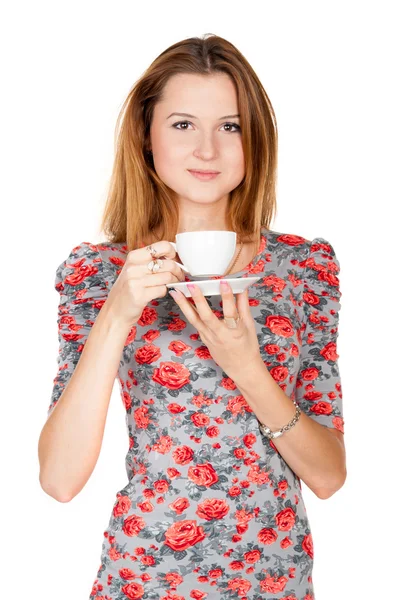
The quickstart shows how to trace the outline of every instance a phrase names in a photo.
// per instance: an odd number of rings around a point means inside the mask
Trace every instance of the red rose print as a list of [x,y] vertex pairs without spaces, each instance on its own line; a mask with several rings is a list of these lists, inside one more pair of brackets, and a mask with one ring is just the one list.
[[113,516],[116,517],[123,516],[121,515],[126,514],[131,506],[131,501],[127,496],[123,495],[118,497],[118,499],[115,504],[113,510]]
[[157,493],[162,494],[160,493],[165,493],[167,492],[169,488],[169,484],[168,481],[164,480],[159,480],[154,482],[154,489],[155,489]]
[[321,397],[322,399],[322,393],[319,391],[311,390],[304,394],[304,399],[310,401],[315,401],[320,399]]
[[141,584],[134,582],[127,584],[122,587],[121,590],[129,600],[137,600],[143,597],[145,591],[143,586]]
[[270,328],[272,332],[283,337],[291,337],[294,333],[293,326],[291,320],[287,317],[280,315],[271,315],[267,317],[265,322],[266,326]]
[[173,443],[171,437],[169,436],[162,436],[152,445],[152,450],[161,454],[168,454],[170,451]]
[[165,531],[165,544],[167,545],[175,551],[182,551],[200,542],[205,538],[205,534],[203,528],[197,524],[196,520],[183,520],[175,523]]
[[284,366],[276,366],[269,370],[271,376],[272,376],[275,381],[280,382],[284,381],[288,376],[288,368]]
[[301,245],[305,243],[306,239],[302,237],[297,235],[287,234],[283,234],[278,236],[277,235],[276,241],[290,246],[294,246]]
[[274,529],[270,528],[265,528],[261,530],[260,530],[257,537],[258,537],[258,541],[263,544],[270,545],[274,543],[277,539],[278,535]]
[[136,576],[134,572],[131,569],[127,568],[126,568],[119,569],[119,575],[122,579],[129,580],[134,579]]
[[188,508],[190,504],[187,498],[179,497],[181,498],[178,498],[173,502],[169,504],[169,508],[170,508],[180,515],[181,514]]
[[269,344],[265,346],[265,351],[269,354],[273,355],[279,353],[281,349],[278,345],[274,344]]
[[[191,590],[190,596],[191,600],[206,600],[206,599],[208,596],[209,595],[205,592],[200,591],[195,589],[196,590]],[[177,598],[173,598],[170,600],[180,600],[182,599]],[[182,597],[181,598],[183,599],[181,600],[186,600]],[[169,600],[171,599],[169,598],[165,600]]]
[[299,375],[303,380],[308,381],[312,381],[316,379],[319,375],[319,371],[315,367],[311,367],[303,370],[299,373]]
[[318,280],[324,281],[328,283],[329,285],[337,287],[339,286],[339,280],[337,276],[332,273],[328,271],[320,271],[318,275]]
[[344,421],[342,417],[337,416],[332,419],[333,428],[334,427],[343,433],[344,433]]
[[79,261],[79,262],[72,266],[76,268],[73,273],[65,277],[64,282],[69,285],[75,286],[79,284],[87,278],[92,277],[98,273],[98,267],[94,265],[81,265],[83,261]]
[[196,513],[199,517],[208,521],[219,519],[221,519],[228,514],[229,510],[229,506],[224,499],[218,498],[206,498],[203,502],[199,503],[197,508]]
[[232,379],[227,377],[222,379],[220,385],[226,389],[228,390],[232,390],[236,389],[236,386],[233,380]]
[[165,578],[166,582],[168,582],[173,589],[183,582],[183,578],[179,573],[173,572],[171,572],[166,574]]
[[255,549],[244,554],[244,559],[246,563],[250,563],[253,564],[260,560],[261,555],[260,551]]
[[179,404],[175,403],[171,403],[167,406],[167,410],[168,410],[173,414],[178,414],[186,411],[186,408],[183,406]]
[[161,352],[159,347],[155,346],[152,344],[147,344],[137,349],[135,353],[135,359],[138,364],[150,364],[159,360],[161,356]]
[[241,395],[238,396],[230,397],[227,404],[227,408],[233,415],[242,414],[242,415],[246,412],[252,412],[252,411],[244,397]]
[[316,402],[310,409],[310,411],[317,415],[329,415],[331,414],[333,409],[332,408],[331,404],[328,403],[323,401],[319,401],[321,402]]
[[214,438],[218,437],[220,429],[216,426],[211,426],[206,428],[205,433],[209,438]]
[[245,447],[250,448],[256,443],[257,439],[254,433],[247,433],[243,438],[243,442],[245,446]]
[[295,522],[295,513],[291,507],[287,507],[287,508],[279,512],[276,516],[276,521],[279,530],[284,531],[288,531],[294,526]]
[[208,348],[203,345],[195,349],[195,356],[198,358],[202,360],[210,360],[212,357],[210,353]]
[[156,368],[152,376],[152,380],[162,385],[171,389],[178,389],[186,385],[189,381],[190,372],[184,365],[170,361],[165,362],[161,362],[159,368]]
[[178,317],[176,317],[169,322],[168,327],[169,331],[175,331],[173,332],[182,331],[188,325],[185,321]]
[[250,589],[251,589],[252,585],[248,580],[241,577],[236,577],[228,582],[227,587],[230,591],[235,591],[239,597],[244,596],[247,594]]
[[153,556],[146,555],[141,558],[141,563],[148,566],[152,566],[155,565],[155,560]]
[[126,535],[131,537],[137,535],[145,526],[145,522],[143,518],[139,516],[135,515],[131,515],[124,520],[123,528],[122,529]]
[[132,400],[128,392],[124,391],[122,393],[122,397],[124,405],[126,410],[128,410],[130,409],[132,404]]
[[281,542],[280,543],[281,548],[285,549],[293,545],[293,543],[291,539],[287,536],[288,537],[283,538]]
[[157,312],[155,309],[148,306],[145,306],[145,307],[142,312],[140,319],[137,321],[137,325],[141,327],[145,327],[146,326],[151,325],[156,321],[158,317]]
[[254,266],[248,269],[248,272],[249,276],[256,275],[259,273],[261,273],[264,269],[265,266],[263,260],[259,260]]
[[283,291],[287,284],[286,284],[285,280],[274,275],[270,275],[268,276],[263,278],[263,284],[267,286],[272,288],[270,289],[274,292],[279,292]]
[[192,462],[193,458],[194,452],[189,446],[184,445],[176,448],[173,452],[172,457],[176,464],[184,465]]
[[242,561],[236,560],[234,561],[232,561],[229,565],[230,570],[235,571],[239,571],[243,569],[244,568],[244,564]]
[[308,304],[314,306],[318,305],[320,301],[320,298],[316,295],[311,292],[307,291],[306,290],[303,294],[303,300]]
[[[112,255],[109,259],[111,263],[117,266],[124,266],[125,262],[122,258],[114,255]],[[101,250],[103,250],[102,246],[98,244],[98,248]],[[106,249],[105,247],[104,249]]]
[[137,508],[143,513],[150,513],[154,511],[154,506],[151,502],[147,501],[143,501],[145,502],[138,502],[137,504]]
[[210,423],[210,417],[202,412],[198,412],[191,415],[191,419],[195,427],[204,427]]
[[267,576],[265,579],[260,581],[260,586],[263,592],[271,594],[276,594],[284,590],[288,581],[288,577],[282,576],[278,578],[275,576]]
[[314,555],[313,548],[313,540],[311,534],[305,536],[302,542],[302,547],[307,554],[313,559]]
[[320,354],[327,360],[335,361],[340,357],[337,353],[337,347],[335,342],[330,342],[324,346],[320,351]]
[[150,421],[149,416],[148,414],[149,410],[146,406],[142,406],[138,408],[133,412],[133,416],[135,420],[136,426],[140,429],[147,429],[149,425]]
[[204,464],[197,464],[199,465],[189,467],[188,472],[188,478],[196,484],[200,486],[204,486],[209,487],[218,481],[218,476],[212,465],[209,463]]
[[180,340],[179,340],[171,342],[168,346],[168,349],[172,351],[176,356],[181,356],[186,352],[192,349],[192,346],[186,344],[182,341]]
[[222,576],[222,574],[223,574],[221,569],[215,568],[216,569],[211,569],[208,574],[209,577],[212,578],[217,578]]

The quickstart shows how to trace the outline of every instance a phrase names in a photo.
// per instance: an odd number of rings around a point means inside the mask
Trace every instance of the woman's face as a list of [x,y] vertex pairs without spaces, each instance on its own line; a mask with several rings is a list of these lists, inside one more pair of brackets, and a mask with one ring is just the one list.
[[[165,87],[163,100],[155,106],[150,132],[150,146],[152,150],[155,170],[165,184],[176,192],[181,203],[193,202],[207,204],[222,201],[228,202],[229,193],[241,183],[245,174],[245,169],[239,117],[231,116],[239,114],[235,87],[229,76],[224,74],[205,76],[190,74],[179,74],[171,77]],[[190,173],[188,169],[213,170],[221,171],[219,175],[209,180],[199,180]],[[170,115],[171,113],[187,113],[193,116]]]

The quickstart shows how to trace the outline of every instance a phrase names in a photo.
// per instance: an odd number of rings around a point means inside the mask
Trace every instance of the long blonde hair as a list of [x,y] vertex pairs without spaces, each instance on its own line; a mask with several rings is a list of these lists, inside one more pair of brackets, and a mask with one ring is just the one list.
[[176,194],[164,184],[155,171],[152,157],[147,151],[150,141],[150,126],[155,105],[161,99],[165,85],[171,76],[183,73],[205,75],[224,73],[230,76],[236,88],[240,115],[245,168],[245,175],[241,183],[231,192],[226,216],[228,228],[237,233],[237,241],[259,243],[261,226],[269,228],[276,211],[277,127],[275,115],[269,98],[255,72],[245,58],[233,44],[218,36],[210,34],[204,36],[188,38],[169,47],[157,57],[131,89],[119,113],[115,131],[115,158],[106,201],[101,223],[101,230],[110,242],[126,244],[129,251],[162,239],[173,242],[178,229],[179,210]]

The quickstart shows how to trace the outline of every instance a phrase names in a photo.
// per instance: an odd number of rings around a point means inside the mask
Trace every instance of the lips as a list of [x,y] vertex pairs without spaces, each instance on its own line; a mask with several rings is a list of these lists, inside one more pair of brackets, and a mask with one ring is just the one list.
[[208,173],[209,175],[221,173],[219,171],[207,170],[203,170],[189,169],[190,172],[203,174],[207,175]]

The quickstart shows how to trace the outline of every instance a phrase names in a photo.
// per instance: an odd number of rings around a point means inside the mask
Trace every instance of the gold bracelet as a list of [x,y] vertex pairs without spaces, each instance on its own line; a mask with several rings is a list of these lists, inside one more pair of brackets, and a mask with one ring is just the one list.
[[299,419],[301,412],[301,410],[296,402],[293,399],[293,402],[296,407],[296,411],[295,415],[291,421],[280,429],[280,430],[273,432],[268,426],[263,424],[259,421],[259,428],[263,436],[267,437],[270,440],[278,437],[282,435],[286,431],[293,427]]

